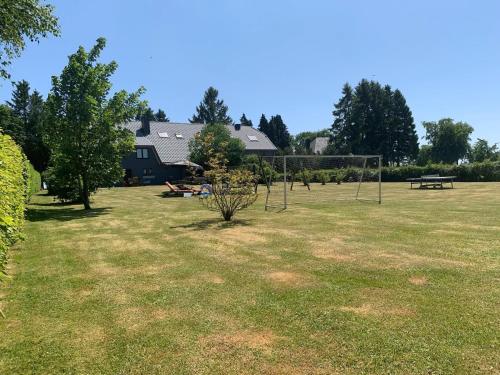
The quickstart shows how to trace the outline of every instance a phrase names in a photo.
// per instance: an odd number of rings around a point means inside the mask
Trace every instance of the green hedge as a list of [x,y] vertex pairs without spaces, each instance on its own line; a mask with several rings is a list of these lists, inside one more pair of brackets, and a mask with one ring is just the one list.
[[423,175],[434,174],[438,174],[442,176],[457,176],[457,181],[474,182],[500,181],[500,161],[484,161],[486,162],[456,165],[436,164],[431,164],[424,166],[411,165],[398,167],[384,167],[382,171],[382,181],[387,182],[395,182],[404,181],[408,178],[419,177]]
[[40,191],[41,187],[41,176],[39,172],[35,170],[32,164],[25,157],[24,166],[24,175],[26,190],[25,194],[26,196],[26,202],[28,203],[31,198],[33,194],[35,194]]
[[26,196],[26,189],[25,168],[23,164],[24,156],[21,150],[9,136],[0,133],[0,272],[4,272],[4,269],[7,258],[7,248],[21,237],[24,223],[24,215]]
[[[500,182],[500,161],[484,161],[486,162],[457,165],[435,164],[431,164],[424,166],[411,165],[398,167],[382,167],[382,182],[404,182],[408,178],[412,178],[430,174],[438,174],[442,176],[457,176],[457,181],[470,182]],[[362,170],[361,168],[351,167],[346,168],[332,169],[306,170],[306,176],[309,181],[318,183],[358,181]],[[364,181],[374,181],[378,180],[378,170],[372,168],[365,170]],[[283,173],[273,172],[273,181],[283,181]],[[303,177],[301,171],[295,173],[294,180],[297,182],[302,181]],[[268,170],[265,174],[269,175]],[[288,180],[291,178],[289,173]]]

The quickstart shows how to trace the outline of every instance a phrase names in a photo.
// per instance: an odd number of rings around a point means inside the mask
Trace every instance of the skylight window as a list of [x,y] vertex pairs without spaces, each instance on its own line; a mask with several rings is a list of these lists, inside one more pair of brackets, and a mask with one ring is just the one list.
[[258,140],[257,136],[253,135],[247,135],[248,139],[252,142],[257,142]]
[[175,133],[176,138],[179,139],[183,139],[184,138],[182,134],[180,133]]
[[158,132],[159,137],[162,138],[169,138],[169,136],[167,132]]

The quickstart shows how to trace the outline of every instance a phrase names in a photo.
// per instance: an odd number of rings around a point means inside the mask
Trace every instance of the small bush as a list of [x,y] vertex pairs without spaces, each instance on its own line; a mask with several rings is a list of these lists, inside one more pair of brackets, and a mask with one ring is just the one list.
[[74,176],[67,174],[61,172],[61,169],[57,169],[50,167],[44,172],[44,178],[47,183],[48,187],[48,194],[57,197],[57,200],[63,202],[82,203],[81,195],[78,189],[79,184],[78,179]]
[[0,133],[0,272],[4,273],[5,266],[7,259],[7,249],[15,242],[21,238],[24,221],[24,214],[27,188],[25,176],[26,175],[23,163],[24,157],[21,150],[9,136]]
[[328,171],[322,170],[316,174],[316,178],[318,182],[319,182],[323,185],[330,181],[330,177],[327,172]]

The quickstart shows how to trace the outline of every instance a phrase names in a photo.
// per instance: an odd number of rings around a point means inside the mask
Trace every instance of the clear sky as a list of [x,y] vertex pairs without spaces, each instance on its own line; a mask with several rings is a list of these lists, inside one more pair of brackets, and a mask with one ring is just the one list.
[[[192,115],[206,87],[214,85],[230,109],[230,115],[237,121],[244,111],[256,125],[261,114],[281,114],[292,133],[328,127],[332,121],[332,105],[339,99],[343,83],[348,82],[354,85],[363,78],[374,79],[402,90],[413,113],[421,137],[421,121],[449,117],[470,123],[475,129],[473,136],[500,143],[500,1],[428,0],[411,1],[367,0],[246,0],[52,0],[61,23],[62,37],[42,40],[39,44],[29,44],[22,57],[14,61],[11,70],[13,80],[25,79],[45,95],[50,90],[50,76],[60,73],[69,55],[80,45],[90,48],[99,36],[107,37],[108,45],[103,55],[103,61],[116,60],[120,66],[113,79],[115,89],[134,90],[143,85],[147,90],[145,97],[154,109],[163,108],[172,121],[184,122]],[[2,82],[0,88],[0,100],[9,99],[11,91],[10,83]]]

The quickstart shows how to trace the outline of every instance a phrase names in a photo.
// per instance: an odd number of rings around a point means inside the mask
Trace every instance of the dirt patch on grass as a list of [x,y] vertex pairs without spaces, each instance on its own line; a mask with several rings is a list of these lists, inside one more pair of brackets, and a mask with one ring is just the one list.
[[329,259],[339,261],[350,261],[355,260],[353,256],[348,254],[342,253],[341,250],[346,248],[345,242],[343,238],[331,238],[324,241],[311,241],[310,244],[312,255],[315,257],[323,259]]
[[143,330],[149,325],[153,323],[173,318],[177,319],[185,315],[175,310],[159,308],[150,309],[135,307],[128,307],[120,310],[118,314],[117,323],[128,331],[135,332]]
[[268,330],[260,331],[243,330],[230,333],[222,334],[216,334],[203,337],[200,340],[201,345],[206,348],[211,352],[220,353],[237,348],[250,349],[264,351],[270,351],[274,343],[278,338],[272,331]]
[[225,282],[224,278],[217,274],[212,272],[202,272],[200,273],[194,274],[193,276],[188,278],[189,279],[183,279],[182,283],[188,283],[193,285],[206,284],[224,284]]
[[102,276],[112,276],[117,275],[120,273],[120,269],[106,262],[102,261],[97,262],[90,265],[92,274],[96,274]]
[[351,312],[357,315],[366,316],[374,316],[378,317],[383,316],[409,316],[414,315],[414,311],[407,308],[399,307],[390,307],[378,305],[370,303],[364,303],[359,306],[343,306],[338,309],[345,312]]
[[396,254],[383,252],[377,253],[372,253],[372,257],[381,258],[385,268],[403,269],[404,268],[418,266],[425,266],[454,267],[467,267],[472,265],[466,262],[434,257],[430,257],[413,254],[402,251]]
[[234,227],[221,230],[216,237],[219,241],[220,240],[229,244],[246,244],[250,243],[254,244],[257,243],[261,244],[267,242],[266,236],[263,236],[261,231],[254,227]]
[[311,282],[310,278],[306,277],[306,276],[296,272],[288,271],[274,271],[276,272],[271,272],[265,275],[267,279],[271,281],[274,285],[287,286],[298,287],[310,284]]
[[408,280],[411,284],[416,285],[423,285],[427,284],[428,281],[426,277],[424,276],[413,276],[408,279]]

